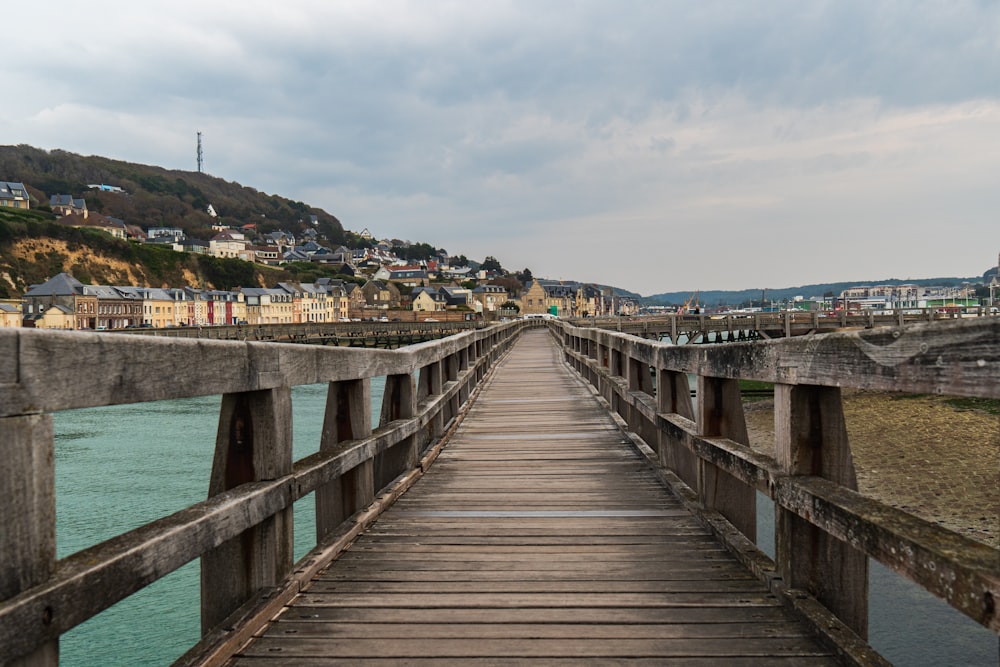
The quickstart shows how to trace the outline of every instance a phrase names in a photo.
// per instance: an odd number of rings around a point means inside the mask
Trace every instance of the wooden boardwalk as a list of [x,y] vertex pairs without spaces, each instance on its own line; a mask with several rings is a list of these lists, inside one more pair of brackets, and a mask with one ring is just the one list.
[[658,481],[644,459],[634,451],[590,391],[567,370],[546,330],[527,331],[501,364],[431,470],[229,663],[233,665],[432,664],[482,664],[829,665],[838,664],[750,573],[741,567]]

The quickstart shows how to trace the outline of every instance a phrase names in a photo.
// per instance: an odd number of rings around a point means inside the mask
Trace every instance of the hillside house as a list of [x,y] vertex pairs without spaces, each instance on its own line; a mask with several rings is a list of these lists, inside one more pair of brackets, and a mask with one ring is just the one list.
[[95,214],[88,216],[82,216],[77,213],[72,213],[59,218],[58,224],[79,228],[93,229],[104,232],[114,237],[125,241],[128,237],[125,222],[119,219],[107,217],[99,214]]
[[426,287],[417,287],[412,290],[410,298],[411,300],[411,310],[417,312],[434,312],[447,310],[447,302],[444,294],[434,288]]
[[491,318],[498,316],[501,306],[510,298],[507,290],[504,286],[487,284],[478,286],[472,290],[473,308],[479,313]]
[[276,246],[252,246],[248,249],[253,252],[256,263],[272,266],[278,266],[284,261],[279,250]]
[[447,307],[451,309],[457,309],[470,307],[472,296],[471,290],[459,287],[440,287],[439,291],[444,295]]
[[50,207],[55,214],[63,216],[75,214],[79,215],[85,219],[89,216],[85,200],[81,198],[75,198],[70,195],[56,194],[50,196]]
[[215,257],[224,258],[234,258],[246,261],[252,261],[252,254],[250,250],[250,244],[241,233],[234,230],[221,232],[210,239],[209,246],[209,254]]
[[180,228],[156,227],[149,227],[146,233],[148,240],[165,238],[169,238],[176,242],[184,240],[186,236],[184,230]]
[[0,181],[0,207],[14,208],[27,210],[30,209],[30,198],[23,183],[15,182]]
[[382,266],[374,275],[374,279],[393,282],[408,287],[414,287],[427,286],[429,283],[429,276],[424,268],[417,265],[408,265],[404,266]]
[[576,315],[576,292],[581,285],[571,282],[536,279],[525,286],[525,290],[522,296],[522,315],[551,313],[561,317],[571,317]]
[[393,284],[375,280],[369,280],[361,288],[365,298],[365,302],[368,307],[383,309],[398,308],[400,304],[400,293],[398,288]]

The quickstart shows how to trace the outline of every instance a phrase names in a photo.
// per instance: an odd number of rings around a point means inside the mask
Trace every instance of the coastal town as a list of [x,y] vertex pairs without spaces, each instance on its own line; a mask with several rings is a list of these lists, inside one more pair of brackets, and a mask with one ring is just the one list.
[[[212,226],[215,234],[208,242],[187,237],[183,228],[141,227],[88,211],[85,198],[54,193],[48,204],[62,225],[101,231],[123,240],[157,245],[179,252],[199,253],[222,259],[240,260],[273,267],[299,262],[325,267],[337,277],[324,277],[310,283],[280,282],[274,287],[240,286],[229,289],[209,289],[191,286],[151,287],[128,285],[87,285],[66,271],[26,290],[21,299],[0,302],[0,325],[55,329],[92,330],[339,322],[362,320],[496,320],[534,314],[569,316],[636,315],[640,304],[632,297],[619,295],[611,288],[571,281],[532,279],[521,282],[506,275],[497,262],[474,267],[444,255],[411,263],[392,252],[397,242],[375,240],[366,229],[360,235],[366,246],[355,248],[325,246],[313,220],[307,220],[302,232],[278,231],[257,235],[253,223],[236,228],[221,222]],[[30,195],[22,182],[0,182],[0,206],[29,209]],[[92,185],[109,193],[122,190],[116,186]],[[208,214],[216,216],[210,204]]]
[[[600,284],[534,278],[528,273],[523,283],[503,270],[493,258],[481,265],[442,253],[432,259],[409,261],[394,252],[401,241],[375,238],[366,230],[361,231],[364,247],[327,246],[312,217],[297,231],[257,232],[253,222],[236,227],[219,221],[211,226],[214,234],[208,241],[189,237],[181,227],[142,227],[89,211],[85,198],[53,193],[47,205],[61,225],[100,231],[122,240],[159,246],[181,253],[198,253],[221,259],[246,261],[270,268],[301,262],[327,269],[332,276],[309,282],[280,282],[271,288],[251,285],[217,289],[187,285],[163,287],[85,284],[66,271],[26,290],[20,299],[0,300],[0,325],[69,330],[118,330],[123,329],[346,322],[359,320],[408,321],[500,320],[533,315],[564,317],[636,316],[643,313],[676,312],[701,313],[714,312],[698,302],[696,294],[677,307],[645,307],[634,297]],[[763,298],[758,306],[741,307],[739,312],[782,309],[833,311],[840,310],[953,309],[992,307],[997,278],[994,273],[985,300],[976,295],[985,286],[930,287],[913,284],[854,286],[836,295],[803,296],[776,304]],[[0,207],[30,209],[32,199],[23,183],[0,181]],[[124,194],[118,186],[92,184],[93,190]],[[210,204],[206,213],[218,217]]]

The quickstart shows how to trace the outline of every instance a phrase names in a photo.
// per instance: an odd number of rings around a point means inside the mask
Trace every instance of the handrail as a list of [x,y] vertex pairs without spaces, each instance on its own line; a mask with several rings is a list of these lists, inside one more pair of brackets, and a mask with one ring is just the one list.
[[[550,328],[562,344],[567,362],[598,392],[675,487],[749,565],[770,581],[776,593],[804,592],[864,640],[867,636],[867,558],[872,558],[912,580],[985,627],[1000,634],[1000,551],[859,494],[843,415],[840,388],[851,388],[1000,399],[1000,318],[978,318],[722,345],[674,346],[626,334],[550,321]],[[741,378],[775,383],[775,454],[773,458],[749,447],[738,382]],[[760,491],[775,501],[775,558],[773,562],[754,547],[756,524],[754,493]],[[697,415],[691,400],[687,374],[697,375]],[[796,606],[796,595],[785,595]]]
[[[5,465],[0,467],[0,495],[7,505],[0,519],[0,655],[6,660],[24,655],[25,664],[56,665],[58,636],[198,557],[203,563],[202,609],[203,636],[210,636],[231,614],[293,580],[291,511],[293,502],[316,492],[317,549],[350,528],[394,481],[420,469],[420,456],[440,438],[490,367],[530,322],[512,322],[390,351],[270,343],[166,339],[143,336],[20,329],[0,330],[0,442],[4,446]],[[57,561],[55,557],[55,495],[53,411],[217,394],[223,395],[209,499]],[[329,390],[320,451],[293,463],[291,451],[291,386],[326,382]],[[387,376],[379,428],[371,429],[370,379]],[[170,373],[149,373],[149,368],[172,369]]]
[[997,316],[995,309],[982,306],[959,309],[913,308],[899,308],[888,310],[842,310],[834,312],[788,310],[771,312],[707,314],[676,313],[636,317],[614,317],[580,318],[568,320],[574,326],[611,330],[641,336],[666,337],[678,344],[680,335],[686,337],[688,342],[708,343],[710,333],[717,336],[715,342],[726,340],[745,340],[751,332],[762,338],[788,337],[798,335],[856,329],[868,329],[883,326],[903,326],[917,323],[976,318],[988,318]]

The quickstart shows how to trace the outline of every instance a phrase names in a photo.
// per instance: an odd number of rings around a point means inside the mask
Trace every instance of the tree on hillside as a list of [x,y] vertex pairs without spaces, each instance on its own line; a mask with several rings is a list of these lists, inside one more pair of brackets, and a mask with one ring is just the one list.
[[409,261],[425,261],[431,259],[437,255],[437,250],[432,246],[426,243],[421,243],[417,244],[412,244],[408,246],[394,246],[392,250],[395,255],[400,258]]
[[533,274],[529,268],[525,268],[521,271],[515,272],[514,275],[522,284],[526,284],[528,282],[533,280]]
[[509,276],[499,276],[490,280],[488,284],[501,286],[505,288],[512,297],[518,297],[523,289],[523,285],[516,277],[507,275]]
[[503,273],[503,269],[499,261],[494,256],[487,256],[481,265],[481,269],[488,272],[499,273]]

